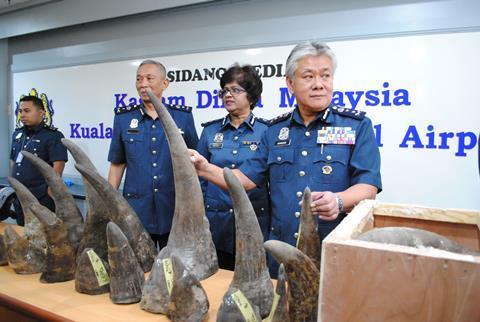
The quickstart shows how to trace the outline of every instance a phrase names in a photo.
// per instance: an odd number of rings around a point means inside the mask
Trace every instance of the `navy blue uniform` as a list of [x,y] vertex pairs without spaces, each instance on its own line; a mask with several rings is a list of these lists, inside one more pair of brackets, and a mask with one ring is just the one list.
[[[202,155],[211,163],[222,168],[226,167],[234,169],[240,166],[247,160],[255,156],[258,152],[262,135],[267,128],[267,121],[251,115],[236,129],[231,123],[229,116],[202,124],[204,129],[201,135],[197,150]],[[201,180],[207,216],[209,220],[213,240],[217,249],[232,254],[234,253],[235,235],[235,224],[232,201],[229,192],[205,180]],[[269,212],[269,201],[268,188],[266,184],[262,184],[261,187],[251,190],[248,194],[253,206],[265,240],[268,236],[270,219]]]
[[[54,161],[67,161],[68,157],[66,147],[60,142],[64,135],[54,127],[50,127],[42,123],[42,124],[32,127],[23,127],[15,130],[12,136],[12,146],[10,158],[14,163],[12,176],[26,186],[39,201],[43,205],[53,211],[55,210],[54,202],[47,194],[48,187],[46,181],[37,169],[27,160],[22,157],[20,151],[25,150],[37,156],[52,166]],[[23,215],[18,203],[15,205],[18,224],[23,224]]]
[[[366,118],[364,112],[330,106],[322,112],[306,127],[297,109],[273,120],[264,135],[255,158],[246,161],[240,169],[243,173],[258,185],[262,185],[267,178],[269,182],[272,206],[272,221],[269,239],[281,240],[295,246],[298,235],[300,208],[303,192],[307,186],[313,191],[325,191],[340,192],[356,184],[371,184],[381,191],[380,156],[370,119]],[[333,221],[317,220],[321,240],[334,229],[344,217],[344,213]],[[271,268],[271,272],[276,272],[275,268]]]
[[[153,120],[146,112],[143,105],[116,108],[111,144],[107,161],[117,164],[126,164],[126,171],[123,191],[123,195],[135,211],[148,232],[152,234],[164,235],[170,232],[175,205],[175,199],[173,173],[169,148],[164,131],[159,118]],[[197,147],[198,139],[190,107],[165,105],[178,127],[183,136],[188,147],[193,149]]]

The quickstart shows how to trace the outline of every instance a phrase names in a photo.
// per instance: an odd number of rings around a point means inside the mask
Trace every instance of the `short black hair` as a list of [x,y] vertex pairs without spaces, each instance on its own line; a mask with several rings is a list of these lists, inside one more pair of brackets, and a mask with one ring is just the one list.
[[220,80],[220,85],[222,90],[226,84],[235,81],[243,88],[247,91],[247,97],[250,102],[250,109],[253,109],[259,100],[260,100],[263,88],[263,84],[261,79],[254,67],[250,65],[239,66],[238,64],[235,64],[226,71],[222,76]]
[[44,108],[43,101],[39,98],[35,96],[29,95],[27,96],[22,96],[24,97],[20,98],[20,102],[32,102],[33,104],[34,105],[38,107],[39,109],[44,110]]

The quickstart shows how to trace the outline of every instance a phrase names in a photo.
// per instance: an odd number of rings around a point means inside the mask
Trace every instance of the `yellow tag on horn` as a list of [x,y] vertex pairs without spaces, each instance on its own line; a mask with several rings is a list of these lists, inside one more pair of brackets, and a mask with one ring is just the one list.
[[166,285],[167,285],[167,289],[170,296],[173,286],[173,280],[174,276],[173,271],[173,267],[172,262],[170,258],[167,258],[162,260],[163,267]]
[[244,295],[240,290],[235,291],[237,292],[232,293],[232,297],[235,303],[239,309],[246,322],[257,322],[257,319],[255,315],[254,311],[250,304]]
[[266,318],[265,322],[271,322],[273,318],[274,314],[279,302],[280,296],[280,295],[275,292],[274,295],[272,306],[269,316]]
[[103,286],[109,284],[109,277],[105,267],[102,261],[92,248],[86,252],[88,256],[96,277],[99,286]]

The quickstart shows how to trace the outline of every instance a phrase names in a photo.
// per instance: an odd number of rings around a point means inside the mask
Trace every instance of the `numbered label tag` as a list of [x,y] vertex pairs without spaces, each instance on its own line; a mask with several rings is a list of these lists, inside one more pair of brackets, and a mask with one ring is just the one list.
[[255,315],[254,311],[248,301],[240,290],[238,290],[232,294],[232,297],[235,303],[241,312],[246,322],[257,322],[257,319]]
[[265,322],[271,322],[273,318],[274,314],[279,302],[280,296],[279,294],[275,293],[274,296],[271,310],[269,315],[266,319]]
[[172,262],[170,258],[168,258],[162,260],[163,267],[166,285],[167,285],[167,289],[170,296],[173,286],[173,278],[174,276],[173,271],[173,267]]
[[109,284],[109,277],[104,265],[102,261],[92,248],[91,249],[87,251],[87,254],[97,279],[98,284],[99,286],[103,286]]

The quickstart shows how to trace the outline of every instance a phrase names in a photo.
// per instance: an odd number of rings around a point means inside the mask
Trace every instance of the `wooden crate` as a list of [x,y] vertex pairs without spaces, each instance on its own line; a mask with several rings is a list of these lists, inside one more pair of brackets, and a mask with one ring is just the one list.
[[319,301],[319,321],[328,322],[406,321],[433,322],[480,322],[480,256],[463,255],[430,248],[418,248],[361,241],[353,239],[358,235],[376,227],[387,227],[396,226],[420,228],[440,234],[475,250],[480,250],[480,212],[430,208],[406,205],[387,204],[368,200],[358,205],[346,219],[323,241]]

